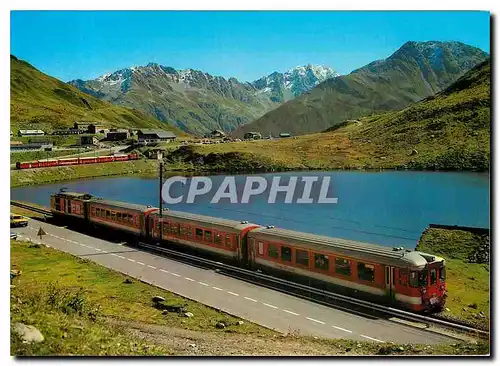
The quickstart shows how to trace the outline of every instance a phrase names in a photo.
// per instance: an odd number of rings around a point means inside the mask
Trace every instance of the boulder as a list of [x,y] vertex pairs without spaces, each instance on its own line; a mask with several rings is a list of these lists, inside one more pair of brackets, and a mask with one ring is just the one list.
[[123,283],[127,284],[131,284],[134,282],[130,279],[128,278],[126,279],[125,279]]
[[153,302],[156,303],[163,302],[166,300],[163,297],[159,296],[154,296],[152,299]]
[[224,323],[220,322],[219,322],[217,323],[216,324],[216,328],[218,329],[222,329],[226,328],[226,325]]
[[194,314],[190,312],[185,312],[183,315],[186,317],[190,318],[194,316]]
[[44,338],[40,331],[35,327],[31,325],[26,325],[22,323],[16,323],[14,329],[15,332],[20,336],[23,341],[23,343],[30,343],[32,342],[37,343],[41,342],[45,339]]
[[236,325],[243,325],[244,323],[244,322],[240,320],[236,322]]

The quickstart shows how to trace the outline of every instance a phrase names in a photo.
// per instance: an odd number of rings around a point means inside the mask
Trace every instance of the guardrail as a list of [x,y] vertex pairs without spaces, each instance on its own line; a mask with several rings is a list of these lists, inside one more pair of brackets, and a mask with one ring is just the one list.
[[428,324],[439,325],[451,329],[468,333],[472,333],[478,336],[489,336],[489,332],[460,324],[409,312],[403,310],[372,303],[367,301],[311,287],[261,273],[219,262],[172,250],[142,242],[140,242],[136,245],[157,252],[161,252],[171,256],[210,266],[217,269],[234,273],[269,283],[274,284],[275,287],[282,286],[294,289],[297,289],[338,301],[362,307],[366,309],[373,310],[392,316],[396,316],[405,320]]
[[[250,279],[261,284],[264,282],[270,287],[275,289],[279,288],[286,287],[295,291],[299,290],[329,299],[346,303],[392,316],[396,316],[408,321],[437,325],[458,331],[469,333],[479,336],[485,337],[489,336],[489,332],[464,325],[444,320],[413,313],[398,309],[381,305],[339,294],[315,288],[257,272],[208,259],[199,257],[185,253],[142,242],[139,242],[135,245],[159,253],[163,253],[176,258],[187,260],[210,267],[228,272],[241,278]],[[35,207],[15,201],[11,201],[11,205],[47,215],[51,215],[50,210]]]

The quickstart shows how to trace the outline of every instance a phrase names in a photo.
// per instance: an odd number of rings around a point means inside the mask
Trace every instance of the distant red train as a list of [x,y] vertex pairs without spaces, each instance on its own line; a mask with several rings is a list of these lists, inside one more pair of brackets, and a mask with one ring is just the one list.
[[138,154],[125,154],[108,156],[88,157],[76,158],[54,159],[41,160],[37,161],[23,162],[16,162],[16,169],[28,169],[59,166],[76,165],[85,164],[106,163],[119,161],[138,160]]
[[354,296],[362,296],[372,301],[390,302],[413,311],[429,311],[442,309],[446,299],[446,269],[444,259],[438,256],[418,251],[382,246],[288,230],[241,221],[230,220],[165,209],[161,218],[157,207],[101,199],[86,193],[72,192],[59,192],[51,196],[51,210],[55,218],[90,227],[99,226],[104,228],[134,235],[142,239],[166,246],[177,245],[234,260],[240,265],[305,281],[318,288],[334,286],[336,290],[354,291]]

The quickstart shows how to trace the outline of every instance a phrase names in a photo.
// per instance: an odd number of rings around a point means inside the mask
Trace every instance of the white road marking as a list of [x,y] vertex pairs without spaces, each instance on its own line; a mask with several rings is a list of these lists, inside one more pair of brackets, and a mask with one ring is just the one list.
[[97,248],[92,248],[95,249],[97,251],[101,252],[101,249]]
[[270,304],[264,303],[263,304],[263,305],[276,309],[277,309],[279,308],[275,306]]
[[136,261],[132,259],[128,258],[127,259],[127,260],[135,263]]
[[169,271],[162,269],[159,270],[165,273],[171,273]]
[[178,277],[182,277],[178,274],[174,273],[169,273],[172,275]]
[[147,266],[153,269],[158,269],[154,266],[150,265]]
[[203,282],[198,281],[198,283],[204,286],[209,286],[209,285]]
[[296,316],[301,315],[299,314],[294,312],[284,309],[283,310],[283,311]]
[[116,256],[122,259],[127,259],[125,257],[118,255]]
[[361,334],[360,336],[374,341],[382,343],[386,343],[384,341],[374,338],[367,336]]
[[254,302],[258,302],[258,301],[252,298],[247,297],[243,297],[246,299]]
[[314,322],[319,323],[324,325],[326,323],[324,322],[313,318],[307,317],[305,318],[307,319]]
[[137,263],[144,266],[145,264],[141,262],[137,261]]
[[239,296],[239,294],[229,291],[226,292],[234,296]]
[[336,329],[344,331],[349,333],[353,333],[351,332],[353,331],[343,328],[333,325],[332,327]]
[[222,289],[214,286],[211,287],[214,289],[220,291],[222,291]]
[[193,282],[195,282],[195,280],[187,277],[183,277],[187,280]]

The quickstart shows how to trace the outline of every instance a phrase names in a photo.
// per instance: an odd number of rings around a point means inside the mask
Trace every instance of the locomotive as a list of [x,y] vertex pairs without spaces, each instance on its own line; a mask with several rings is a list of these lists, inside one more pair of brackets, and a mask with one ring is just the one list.
[[416,312],[440,311],[446,302],[446,268],[444,259],[435,255],[402,248],[395,248],[324,236],[256,224],[245,221],[238,221],[164,209],[161,216],[158,208],[147,205],[134,204],[103,199],[86,193],[72,192],[59,192],[51,196],[51,210],[54,217],[87,226],[101,227],[132,235],[141,240],[164,246],[180,246],[233,261],[244,267],[268,272],[313,285],[317,288],[332,289],[358,297],[382,303],[388,303]]

